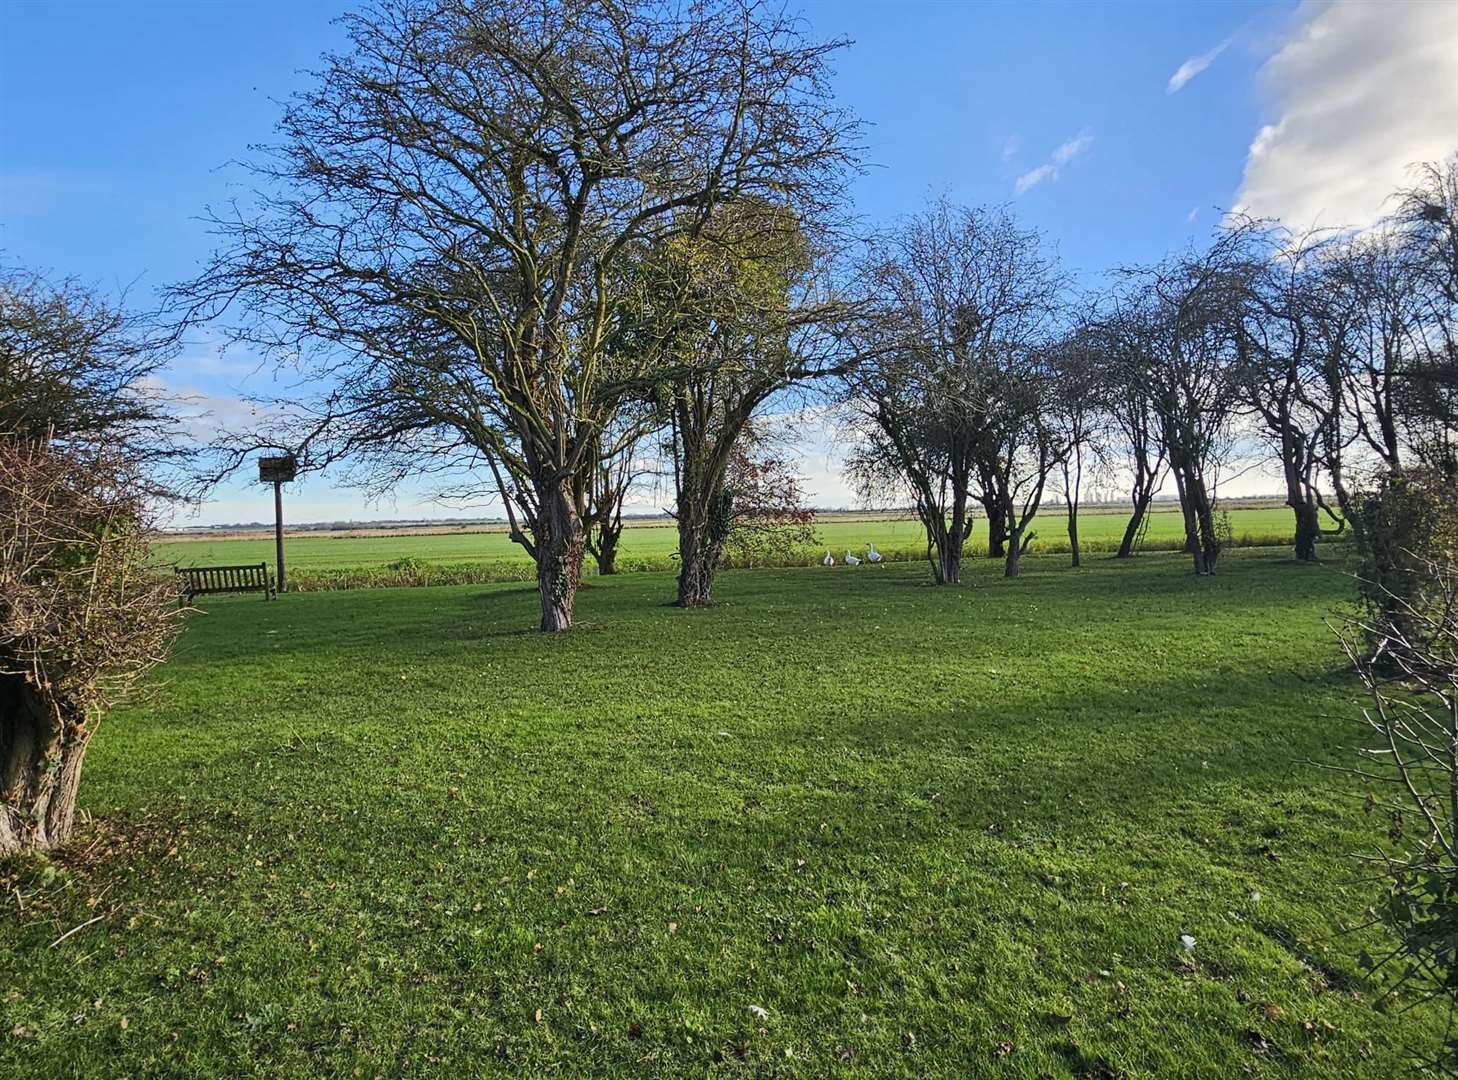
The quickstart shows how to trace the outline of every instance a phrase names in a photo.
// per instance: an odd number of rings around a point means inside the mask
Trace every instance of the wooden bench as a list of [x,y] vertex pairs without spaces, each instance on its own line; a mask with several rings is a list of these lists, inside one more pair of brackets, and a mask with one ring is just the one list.
[[190,603],[196,596],[233,593],[262,592],[268,600],[276,595],[273,580],[265,563],[246,565],[203,567],[176,567],[184,603]]

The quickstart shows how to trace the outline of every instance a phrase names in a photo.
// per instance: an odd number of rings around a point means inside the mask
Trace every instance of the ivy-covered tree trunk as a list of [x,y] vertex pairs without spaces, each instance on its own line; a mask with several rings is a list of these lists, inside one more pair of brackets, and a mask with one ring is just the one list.
[[712,604],[712,589],[732,523],[732,494],[722,486],[722,478],[706,485],[700,470],[686,469],[683,478],[683,487],[678,506],[679,555],[681,560],[676,605],[682,607],[700,607]]
[[22,850],[47,850],[65,843],[71,836],[81,769],[89,733],[83,717],[62,718],[56,707],[50,706],[22,675],[8,674],[0,676],[0,853]]
[[1322,532],[1320,510],[1313,499],[1303,497],[1292,505],[1295,516],[1295,540],[1294,547],[1295,557],[1301,561],[1313,562],[1318,560],[1317,547]]
[[534,527],[534,536],[541,615],[540,629],[545,632],[557,632],[571,629],[574,615],[576,593],[580,580],[585,548],[585,533],[568,480],[550,479],[538,485],[538,512]]
[[709,606],[713,600],[712,592],[713,584],[723,554],[723,541],[714,537],[710,528],[681,523],[679,529],[681,563],[678,585],[677,605],[681,607]]

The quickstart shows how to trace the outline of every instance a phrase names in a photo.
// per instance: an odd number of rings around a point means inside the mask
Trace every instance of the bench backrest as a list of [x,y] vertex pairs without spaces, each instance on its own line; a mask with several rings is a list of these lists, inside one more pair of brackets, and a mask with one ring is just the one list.
[[183,578],[186,591],[194,595],[222,592],[234,592],[268,590],[270,582],[266,563],[255,564],[207,567],[179,567],[176,572]]

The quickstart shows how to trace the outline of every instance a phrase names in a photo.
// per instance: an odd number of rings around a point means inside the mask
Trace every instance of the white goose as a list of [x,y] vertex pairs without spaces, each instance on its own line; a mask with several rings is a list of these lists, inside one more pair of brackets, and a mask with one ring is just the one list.
[[883,558],[881,554],[875,547],[873,543],[868,543],[868,549],[866,557],[866,561],[873,564],[881,562]]
[[824,566],[830,567],[835,565],[835,560],[828,549],[825,556],[821,561]]
[[845,557],[845,563],[850,566],[859,565],[861,559],[854,555],[848,550],[847,551]]

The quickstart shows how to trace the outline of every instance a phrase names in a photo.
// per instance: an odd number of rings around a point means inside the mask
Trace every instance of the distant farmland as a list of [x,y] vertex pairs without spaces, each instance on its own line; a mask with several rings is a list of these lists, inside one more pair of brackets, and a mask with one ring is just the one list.
[[[413,583],[401,578],[429,578],[413,584],[522,579],[531,576],[531,561],[502,529],[479,525],[431,530],[308,532],[288,537],[287,555],[294,584],[301,588]],[[848,549],[861,555],[871,542],[891,561],[922,558],[926,545],[920,523],[904,518],[836,514],[823,516],[817,527],[817,543],[775,560],[782,564],[812,564],[829,549],[840,562]],[[273,561],[273,537],[257,533],[242,537],[172,538],[157,546],[162,560],[180,565],[214,565]],[[669,525],[644,524],[625,530],[619,564],[624,571],[670,569],[677,544],[676,531]],[[1293,517],[1285,507],[1230,510],[1231,540],[1238,546],[1280,545],[1291,541]],[[1081,514],[1080,533],[1085,552],[1094,555],[1115,551],[1126,524],[1124,512]],[[1179,548],[1184,532],[1178,511],[1163,509],[1151,515],[1144,543],[1147,550]],[[1057,510],[1039,517],[1030,551],[1037,553],[1067,552],[1066,518]],[[985,522],[976,523],[971,544],[975,553],[986,553]]]

